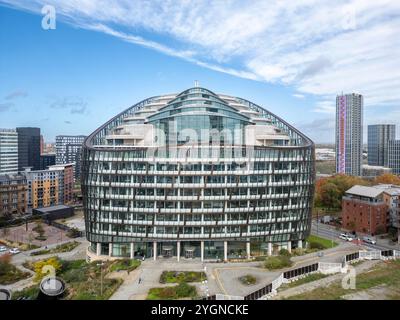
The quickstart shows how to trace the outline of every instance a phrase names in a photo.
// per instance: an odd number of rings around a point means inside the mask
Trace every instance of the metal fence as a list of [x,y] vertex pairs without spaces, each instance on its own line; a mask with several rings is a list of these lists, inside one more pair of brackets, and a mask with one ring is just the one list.
[[244,296],[244,300],[257,300],[266,295],[270,294],[272,291],[272,283],[268,285],[254,292],[253,292],[246,296]]
[[358,260],[360,257],[360,252],[354,252],[356,253],[347,254],[345,257],[345,261],[348,262],[355,260]]
[[223,295],[225,294],[218,294],[214,295],[216,296],[215,300],[244,300],[244,297],[242,296],[225,295]]
[[381,255],[384,257],[393,257],[394,255],[394,250],[383,250],[385,251],[381,251]]
[[283,273],[283,277],[286,279],[290,279],[298,277],[305,274],[318,271],[318,263],[316,263],[314,264],[298,268],[293,270],[287,271]]

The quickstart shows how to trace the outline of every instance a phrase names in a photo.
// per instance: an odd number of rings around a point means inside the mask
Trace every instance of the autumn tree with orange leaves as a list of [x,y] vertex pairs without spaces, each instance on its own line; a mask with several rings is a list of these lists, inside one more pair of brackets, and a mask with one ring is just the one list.
[[349,176],[341,174],[337,175],[320,179],[316,182],[315,203],[316,207],[331,209],[341,209],[342,199],[346,191],[355,185],[370,185],[370,182],[359,177]]

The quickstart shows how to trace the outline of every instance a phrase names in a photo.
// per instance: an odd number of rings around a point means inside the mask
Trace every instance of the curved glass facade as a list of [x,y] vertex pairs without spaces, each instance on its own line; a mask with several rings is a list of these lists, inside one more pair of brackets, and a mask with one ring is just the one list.
[[91,242],[91,252],[97,255],[121,257],[148,256],[176,256],[185,258],[218,259],[240,258],[271,253],[272,249],[284,247],[288,249],[300,245],[310,232],[312,203],[314,190],[314,146],[311,140],[281,119],[260,107],[244,99],[216,94],[206,89],[195,87],[176,95],[152,97],[129,108],[105,124],[88,137],[84,143],[82,166],[82,185],[87,239]]

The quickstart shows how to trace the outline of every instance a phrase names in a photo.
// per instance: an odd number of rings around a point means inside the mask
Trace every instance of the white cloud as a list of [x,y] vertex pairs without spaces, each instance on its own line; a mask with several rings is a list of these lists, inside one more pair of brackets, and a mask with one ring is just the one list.
[[[94,30],[183,59],[204,67],[245,78],[293,86],[299,95],[310,94],[317,95],[320,99],[315,108],[315,112],[332,113],[336,94],[342,92],[358,92],[364,94],[366,106],[400,105],[400,38],[397,33],[400,28],[400,1],[394,0],[374,1],[370,0],[330,1],[307,0],[289,1],[240,1],[219,1],[161,0],[157,1],[101,0],[33,0],[28,3],[22,0],[0,0],[7,5],[38,13],[43,4],[55,5],[58,18],[79,27]],[[152,34],[163,40],[153,41]],[[146,34],[147,39],[139,35]]]
[[325,100],[321,100],[316,103],[316,108],[315,106],[314,112],[329,114],[334,114],[336,109],[336,105],[335,104],[336,98],[334,97],[330,98],[332,99]]

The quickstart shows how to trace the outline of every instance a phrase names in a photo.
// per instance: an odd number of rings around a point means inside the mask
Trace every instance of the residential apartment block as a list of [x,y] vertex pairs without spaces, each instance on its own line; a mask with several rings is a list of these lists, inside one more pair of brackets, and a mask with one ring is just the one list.
[[59,204],[70,204],[73,200],[74,177],[74,169],[73,171],[74,164],[62,164],[50,166],[48,169],[51,171],[55,170],[59,170]]
[[60,180],[60,169],[52,170],[37,170],[33,171],[30,169],[26,169],[23,173],[26,177],[27,182],[28,186],[28,208],[37,208],[51,206],[55,205],[60,204],[60,194],[59,196],[60,188],[59,182]]
[[27,207],[27,184],[26,179],[24,175],[16,174],[9,174],[5,175],[0,175],[0,217],[10,217],[14,215],[21,215],[26,213]]
[[400,140],[390,140],[388,143],[388,167],[392,169],[392,173],[398,175],[400,175]]
[[56,152],[56,164],[63,164],[74,163],[74,175],[75,179],[79,180],[81,173],[81,159],[82,147],[84,140],[87,137],[83,135],[70,136],[72,135],[57,135],[56,138],[56,146],[55,144]]
[[363,136],[363,96],[360,94],[353,93],[342,95],[336,97],[336,172],[338,173],[356,176],[362,176],[362,158],[363,154],[362,150]]

